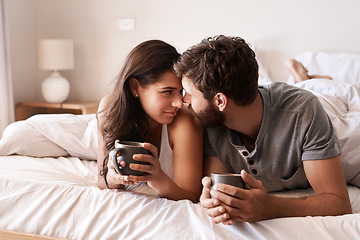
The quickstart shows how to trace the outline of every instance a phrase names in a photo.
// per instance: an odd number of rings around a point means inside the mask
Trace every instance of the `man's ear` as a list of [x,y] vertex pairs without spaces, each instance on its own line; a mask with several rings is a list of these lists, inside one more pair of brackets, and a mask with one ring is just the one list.
[[137,79],[135,78],[133,78],[129,80],[129,84],[130,90],[134,97],[138,97],[139,95],[139,87],[140,85]]
[[226,95],[220,92],[216,94],[213,99],[213,104],[218,108],[221,112],[225,110],[226,106],[227,106],[228,100]]

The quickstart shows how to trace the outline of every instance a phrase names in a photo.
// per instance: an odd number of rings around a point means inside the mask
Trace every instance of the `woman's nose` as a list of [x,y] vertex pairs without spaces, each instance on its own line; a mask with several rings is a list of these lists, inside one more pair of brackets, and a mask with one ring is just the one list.
[[173,106],[178,107],[176,108],[181,108],[183,105],[183,100],[180,94],[178,94],[175,98],[173,102]]

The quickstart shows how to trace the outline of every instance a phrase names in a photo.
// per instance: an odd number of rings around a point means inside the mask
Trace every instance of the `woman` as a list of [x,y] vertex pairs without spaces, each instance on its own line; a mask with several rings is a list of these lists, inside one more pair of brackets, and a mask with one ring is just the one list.
[[[173,46],[159,40],[150,40],[140,44],[133,49],[128,56],[124,65],[121,70],[112,94],[104,97],[100,103],[97,116],[99,133],[98,144],[98,187],[102,189],[107,188],[124,188],[124,185],[134,185],[140,182],[145,182],[161,196],[172,200],[189,199],[197,203],[201,190],[202,164],[202,131],[195,123],[191,113],[187,109],[183,109],[181,80],[175,76],[172,67],[180,55]],[[145,176],[122,175],[117,173],[114,168],[111,157],[109,162],[109,153],[114,147],[114,143],[117,139],[121,141],[133,141],[144,142],[143,147],[150,151],[152,155],[134,154],[133,159],[146,162],[151,165],[129,164],[130,169],[147,172]],[[121,162],[122,167],[125,162]]]

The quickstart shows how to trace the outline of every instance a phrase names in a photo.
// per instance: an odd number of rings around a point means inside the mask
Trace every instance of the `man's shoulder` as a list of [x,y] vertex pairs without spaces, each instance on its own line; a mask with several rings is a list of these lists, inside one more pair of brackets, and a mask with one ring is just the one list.
[[302,107],[306,107],[309,102],[316,97],[314,94],[308,91],[286,83],[280,82],[274,82],[267,85],[259,87],[259,90],[262,96],[265,103],[269,103],[271,106],[284,109],[301,109]]
[[268,92],[272,95],[285,96],[290,96],[294,95],[299,96],[310,98],[315,97],[315,95],[311,92],[305,89],[283,82],[274,82],[267,85],[265,85],[261,87],[260,88],[264,89],[262,90]]
[[211,127],[205,128],[204,132],[210,137],[214,136],[217,137],[224,135],[227,135],[228,133],[228,129],[225,125],[221,124],[222,125],[219,125],[215,127]]

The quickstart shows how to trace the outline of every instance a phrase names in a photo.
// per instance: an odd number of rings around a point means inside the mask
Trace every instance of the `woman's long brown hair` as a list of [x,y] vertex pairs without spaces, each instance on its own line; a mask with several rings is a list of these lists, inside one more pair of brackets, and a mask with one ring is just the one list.
[[149,131],[149,124],[146,119],[146,115],[138,98],[134,97],[130,90],[129,80],[133,78],[137,79],[142,88],[150,84],[157,82],[159,77],[165,72],[169,70],[173,70],[173,64],[179,59],[180,55],[174,47],[160,40],[149,40],[138,45],[129,53],[116,81],[111,100],[104,111],[105,119],[99,127],[101,133],[104,139],[107,151],[111,150],[114,146],[115,140],[142,141],[142,133]]

